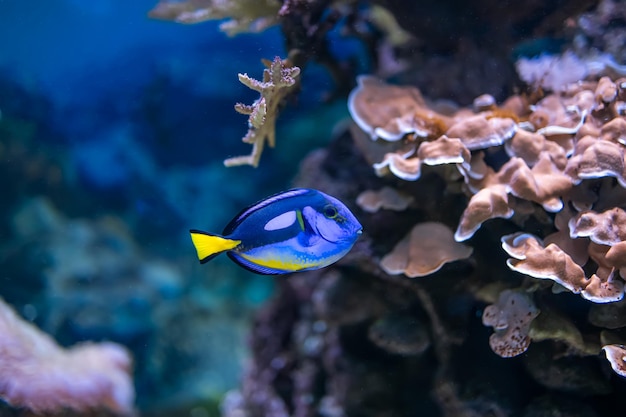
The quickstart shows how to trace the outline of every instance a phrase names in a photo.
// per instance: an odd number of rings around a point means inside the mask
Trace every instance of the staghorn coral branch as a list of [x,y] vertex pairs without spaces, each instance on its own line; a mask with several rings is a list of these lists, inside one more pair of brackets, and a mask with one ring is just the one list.
[[246,105],[242,103],[238,103],[235,105],[235,109],[238,113],[247,115],[251,115],[255,109],[254,105]]
[[249,129],[242,142],[252,144],[253,148],[250,155],[229,158],[224,161],[224,165],[228,167],[246,165],[257,167],[266,141],[270,147],[275,147],[275,125],[281,103],[295,88],[300,69],[291,65],[288,60],[282,60],[278,56],[272,61],[262,60],[266,67],[263,73],[263,80],[259,81],[250,77],[246,74],[238,74],[239,81],[249,88],[260,93],[261,97],[250,106],[238,102],[235,106],[235,111],[249,116],[248,123]]
[[86,411],[104,407],[126,416],[133,413],[134,389],[130,376],[131,360],[129,353],[122,346],[112,343],[84,343],[68,349],[61,348],[52,338],[18,316],[4,301],[0,299],[0,397],[13,406],[27,408],[35,412],[60,412],[68,408],[78,411]]

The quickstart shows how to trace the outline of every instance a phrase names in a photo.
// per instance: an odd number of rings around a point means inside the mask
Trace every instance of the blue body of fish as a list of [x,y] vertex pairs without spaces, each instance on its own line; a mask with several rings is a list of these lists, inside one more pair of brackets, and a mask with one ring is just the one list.
[[346,206],[335,198],[317,190],[300,188],[286,191],[269,197],[242,211],[228,224],[221,235],[217,235],[195,230],[190,231],[200,262],[204,263],[221,253],[226,252],[231,259],[245,268],[260,274],[279,274],[318,269],[332,264],[349,252],[362,230],[362,226]]

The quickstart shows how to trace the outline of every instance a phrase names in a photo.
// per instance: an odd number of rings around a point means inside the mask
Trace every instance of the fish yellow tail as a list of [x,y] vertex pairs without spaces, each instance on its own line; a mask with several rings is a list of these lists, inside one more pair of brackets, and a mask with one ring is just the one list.
[[191,239],[196,249],[198,258],[201,263],[205,263],[212,259],[215,256],[225,251],[233,249],[239,245],[242,241],[229,239],[216,235],[209,234],[198,230],[190,230]]

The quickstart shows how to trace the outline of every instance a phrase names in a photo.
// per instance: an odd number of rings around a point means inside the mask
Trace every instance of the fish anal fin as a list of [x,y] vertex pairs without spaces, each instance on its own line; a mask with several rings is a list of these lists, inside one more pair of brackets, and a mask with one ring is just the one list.
[[196,248],[198,258],[201,263],[205,263],[209,261],[219,254],[226,251],[236,248],[242,241],[230,239],[217,235],[211,234],[198,230],[194,230],[190,230],[190,235],[195,248]]
[[234,252],[229,252],[227,255],[236,263],[246,269],[257,274],[266,275],[276,275],[290,273],[294,271],[286,271],[267,267],[256,264],[246,259],[238,253]]

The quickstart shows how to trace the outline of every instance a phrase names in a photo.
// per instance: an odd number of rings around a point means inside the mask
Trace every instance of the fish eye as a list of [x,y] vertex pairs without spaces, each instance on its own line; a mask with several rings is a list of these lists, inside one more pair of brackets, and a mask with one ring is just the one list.
[[330,219],[333,219],[337,217],[338,213],[337,209],[334,206],[330,205],[326,205],[323,210],[323,212],[324,216]]

